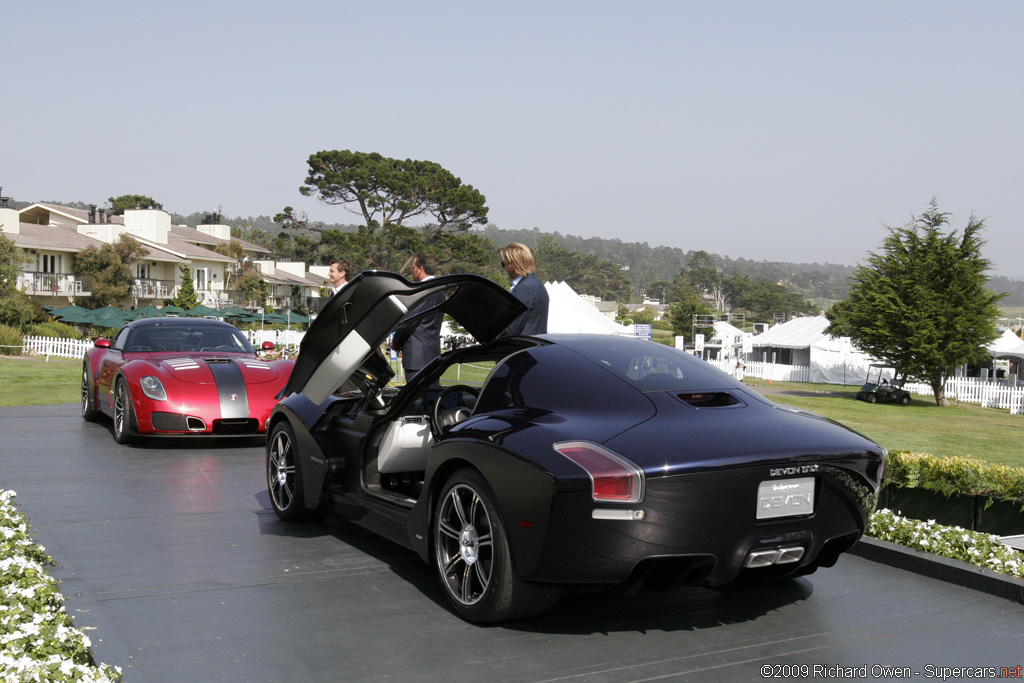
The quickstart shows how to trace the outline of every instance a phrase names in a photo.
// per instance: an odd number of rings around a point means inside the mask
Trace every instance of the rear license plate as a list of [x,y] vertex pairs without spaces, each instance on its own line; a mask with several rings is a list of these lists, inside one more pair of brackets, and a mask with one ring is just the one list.
[[815,481],[813,477],[765,481],[760,483],[758,489],[756,519],[762,519],[806,515],[813,512],[814,500]]

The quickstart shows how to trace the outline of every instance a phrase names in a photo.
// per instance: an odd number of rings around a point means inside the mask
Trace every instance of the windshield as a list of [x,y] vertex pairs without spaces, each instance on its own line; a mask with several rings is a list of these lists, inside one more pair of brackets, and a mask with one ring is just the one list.
[[219,326],[183,323],[171,323],[144,327],[134,330],[128,339],[125,352],[233,352],[255,354],[253,347],[239,331],[228,326]]

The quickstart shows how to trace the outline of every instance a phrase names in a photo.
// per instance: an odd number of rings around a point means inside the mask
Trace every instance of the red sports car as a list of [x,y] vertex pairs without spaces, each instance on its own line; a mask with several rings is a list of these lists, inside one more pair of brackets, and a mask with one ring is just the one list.
[[[120,330],[113,340],[99,339],[85,354],[82,377],[82,416],[91,422],[103,414],[113,417],[115,441],[124,444],[139,435],[248,435],[265,433],[267,420],[280,392],[289,379],[294,363],[289,360],[267,361],[261,360],[247,339],[232,325],[211,319],[163,317],[133,321]],[[264,342],[264,349],[274,349],[273,342]]]

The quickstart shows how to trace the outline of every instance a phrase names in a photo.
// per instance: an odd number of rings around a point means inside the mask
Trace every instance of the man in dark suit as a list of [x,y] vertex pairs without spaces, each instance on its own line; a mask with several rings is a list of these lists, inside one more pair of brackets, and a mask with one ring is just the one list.
[[[444,313],[438,312],[399,325],[392,340],[392,349],[401,350],[403,367],[407,382],[428,363],[441,354],[440,334]],[[415,283],[434,278],[437,268],[436,260],[432,254],[416,254],[412,262],[412,274]],[[409,311],[406,317],[411,318],[420,311],[439,305],[445,301],[445,295],[442,290],[432,294]]]
[[527,306],[527,310],[516,319],[502,332],[502,336],[546,334],[549,306],[549,296],[543,284],[534,272],[534,261],[531,250],[525,245],[520,243],[513,243],[506,246],[501,253],[503,268],[511,280],[511,294]]

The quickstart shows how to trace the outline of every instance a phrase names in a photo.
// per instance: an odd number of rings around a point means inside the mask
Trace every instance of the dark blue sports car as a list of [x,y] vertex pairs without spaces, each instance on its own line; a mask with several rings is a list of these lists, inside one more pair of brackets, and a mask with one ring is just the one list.
[[[860,538],[876,501],[886,461],[885,448],[821,416],[773,404],[736,380],[688,354],[659,344],[616,336],[564,335],[494,338],[523,308],[500,286],[474,275],[453,275],[413,284],[392,273],[363,273],[333,297],[310,328],[282,400],[270,418],[266,465],[269,491],[275,513],[288,521],[334,512],[418,552],[435,570],[455,611],[470,621],[491,622],[537,614],[552,606],[566,585],[666,588],[681,584],[711,586],[800,576],[831,565]],[[380,351],[388,335],[417,303],[437,290],[447,293],[441,309],[482,343],[443,354],[402,388],[387,386],[394,373]]]

